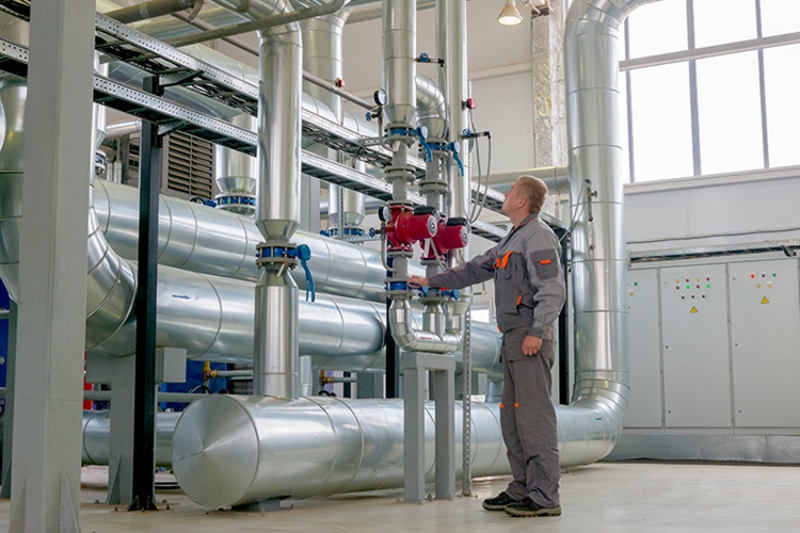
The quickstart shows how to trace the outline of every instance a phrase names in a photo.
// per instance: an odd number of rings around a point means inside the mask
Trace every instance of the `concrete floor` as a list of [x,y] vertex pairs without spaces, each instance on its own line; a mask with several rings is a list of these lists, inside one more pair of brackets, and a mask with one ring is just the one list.
[[[508,478],[478,479],[473,484],[474,497],[414,504],[401,503],[402,490],[385,491],[344,495],[327,498],[283,502],[281,511],[265,514],[207,510],[193,503],[177,489],[157,490],[157,501],[169,503],[169,509],[151,513],[129,512],[99,503],[105,499],[106,468],[86,466],[82,472],[81,509],[80,520],[83,533],[162,532],[280,531],[303,532],[319,531],[408,532],[506,532],[511,530],[619,532],[684,531],[800,531],[800,469],[796,466],[775,466],[625,462],[621,463],[600,463],[562,473],[561,488],[563,516],[555,518],[511,518],[500,512],[486,512],[481,509],[481,499],[498,493],[505,488]],[[0,501],[0,531],[8,530],[10,502]],[[171,476],[159,475],[156,481],[170,483]]]

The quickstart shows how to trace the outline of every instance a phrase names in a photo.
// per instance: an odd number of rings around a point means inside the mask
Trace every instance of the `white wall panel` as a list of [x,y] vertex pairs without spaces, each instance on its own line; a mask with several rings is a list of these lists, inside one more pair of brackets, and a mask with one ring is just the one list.
[[726,278],[724,265],[687,266],[661,269],[661,310],[662,320],[665,410],[665,421],[668,428],[692,427],[715,428],[731,427],[731,408]]
[[734,415],[737,428],[750,427],[792,427],[800,429],[800,316],[800,297],[798,293],[798,270],[797,259],[787,259],[741,263],[729,265],[730,286],[731,330],[734,385]]
[[630,376],[631,388],[628,409],[625,420],[625,428],[660,428],[662,424],[662,386],[660,360],[659,306],[658,301],[659,289],[657,269],[629,270],[627,280],[629,321],[628,329]]

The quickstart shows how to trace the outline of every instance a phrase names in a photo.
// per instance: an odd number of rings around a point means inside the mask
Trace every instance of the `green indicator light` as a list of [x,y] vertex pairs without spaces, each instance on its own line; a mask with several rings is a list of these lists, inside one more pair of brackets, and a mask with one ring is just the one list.
[[634,286],[638,286],[638,282],[634,282]]
[[690,289],[690,285],[686,285],[686,289]]
[[775,273],[773,273],[772,276],[775,277],[778,275]]
[[708,284],[707,283],[706,288],[710,288],[711,286],[712,285]]

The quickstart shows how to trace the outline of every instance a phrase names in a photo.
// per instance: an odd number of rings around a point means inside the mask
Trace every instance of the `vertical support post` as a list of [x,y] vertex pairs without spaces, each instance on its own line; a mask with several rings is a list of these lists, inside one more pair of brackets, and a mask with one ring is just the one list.
[[14,428],[13,443],[10,531],[31,532],[45,531],[78,532],[83,362],[85,335],[85,315],[79,311],[86,308],[86,263],[89,178],[93,170],[92,123],[92,78],[93,68],[94,4],[83,0],[31,2],[31,27],[26,130],[25,162],[22,211],[17,341],[17,354],[14,399],[15,420],[25,420]]
[[425,497],[425,424],[426,414],[424,400],[425,370],[434,371],[435,402],[434,406],[435,428],[435,491],[437,499],[453,499],[455,495],[455,385],[454,380],[455,358],[451,356],[427,353],[404,352],[401,360],[404,378],[404,501],[409,502],[422,502]]
[[[161,140],[158,134],[158,125],[143,120],[142,128],[140,166],[140,203],[137,293],[135,297],[136,319],[136,334],[134,414],[132,500],[128,510],[156,510],[154,490],[155,472],[155,418],[156,396],[155,367],[157,281],[158,206],[161,175]],[[149,77],[144,80],[144,92],[160,94],[160,87],[157,77]]]
[[435,437],[435,495],[437,499],[453,499],[455,495],[455,412],[454,408],[455,396],[454,370],[450,369],[434,371],[435,391],[435,420],[436,424]]
[[425,494],[425,475],[424,446],[425,442],[424,425],[425,417],[424,394],[424,387],[425,373],[424,369],[415,366],[404,369],[404,502],[420,502],[424,500]]
[[469,497],[472,493],[472,387],[472,379],[473,375],[472,368],[471,343],[471,309],[467,309],[464,315],[464,327],[462,357],[463,355],[462,368],[463,387],[462,410],[462,496]]

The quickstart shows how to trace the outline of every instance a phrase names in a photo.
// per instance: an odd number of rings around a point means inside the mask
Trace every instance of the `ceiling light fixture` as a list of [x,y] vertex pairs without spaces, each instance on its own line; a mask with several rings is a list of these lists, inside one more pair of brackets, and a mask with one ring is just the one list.
[[509,26],[513,25],[517,25],[522,22],[523,18],[515,4],[515,0],[506,0],[505,5],[501,11],[497,19],[498,23]]

